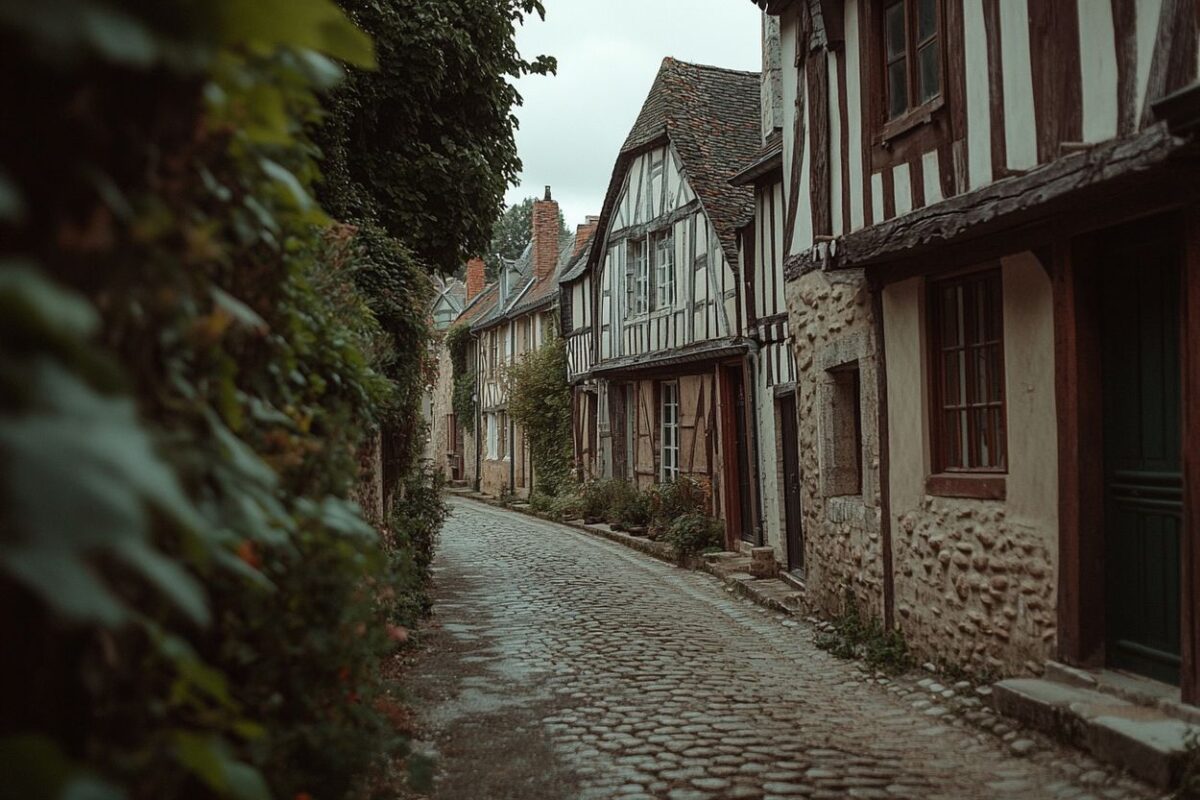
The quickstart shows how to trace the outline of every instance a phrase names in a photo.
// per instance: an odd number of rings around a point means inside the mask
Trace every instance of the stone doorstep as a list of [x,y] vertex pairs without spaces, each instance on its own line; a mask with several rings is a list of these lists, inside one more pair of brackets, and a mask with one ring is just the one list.
[[992,687],[993,703],[997,711],[1072,745],[1086,750],[1100,760],[1114,764],[1159,787],[1169,788],[1178,778],[1183,765],[1189,734],[1200,735],[1200,726],[1170,715],[1160,708],[1136,703],[1112,693],[1046,677],[1002,680]]
[[1200,726],[1200,707],[1181,702],[1179,688],[1137,675],[1109,669],[1087,669],[1072,666],[1049,660],[1046,664],[1045,677],[1059,682],[1112,694],[1138,705],[1156,707],[1172,716]]
[[[763,607],[788,615],[797,615],[804,610],[804,593],[785,581],[777,579],[758,579],[749,574],[750,556],[742,553],[725,552],[706,555],[691,565],[694,569],[712,574],[740,595]],[[667,562],[677,564],[672,549],[666,544],[614,530],[606,524],[587,524],[580,520],[566,521],[546,520],[601,537]],[[447,490],[456,495],[498,507],[496,498],[478,492]],[[515,512],[541,519],[526,508],[509,508]],[[714,564],[721,565],[720,572]]]

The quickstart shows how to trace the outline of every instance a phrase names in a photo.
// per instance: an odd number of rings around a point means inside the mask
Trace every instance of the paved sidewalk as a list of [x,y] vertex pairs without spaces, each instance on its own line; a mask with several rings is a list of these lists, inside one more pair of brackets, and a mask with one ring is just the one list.
[[1155,794],[1072,751],[1049,746],[1019,758],[998,738],[878,685],[854,664],[838,660],[813,646],[811,626],[735,598],[713,577],[680,569],[569,528],[455,497],[437,561],[435,619],[426,636],[428,646],[409,674],[417,712],[438,767],[437,799],[663,798],[693,800],[740,798],[1145,798]]

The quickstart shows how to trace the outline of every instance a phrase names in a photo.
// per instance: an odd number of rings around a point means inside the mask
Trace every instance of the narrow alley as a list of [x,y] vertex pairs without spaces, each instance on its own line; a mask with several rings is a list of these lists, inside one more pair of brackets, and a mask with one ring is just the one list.
[[410,684],[426,741],[418,743],[438,764],[435,798],[669,798],[673,800],[780,797],[1095,798],[1153,797],[1152,793],[1073,751],[1051,747],[1040,737],[1027,755],[1016,756],[1002,739],[972,727],[929,701],[913,700],[905,687],[927,675],[881,680],[814,647],[812,627],[731,597],[713,577],[681,570],[569,528],[456,498],[435,568],[436,610]]

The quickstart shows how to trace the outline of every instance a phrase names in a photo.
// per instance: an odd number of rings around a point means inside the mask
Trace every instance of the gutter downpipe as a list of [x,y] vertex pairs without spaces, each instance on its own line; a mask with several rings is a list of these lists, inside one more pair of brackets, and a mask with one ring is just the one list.
[[475,434],[475,456],[476,474],[474,484],[474,491],[478,493],[481,489],[482,455],[482,450],[484,433],[483,428],[483,414],[480,399],[480,385],[481,375],[480,366],[481,362],[480,355],[480,340],[479,336],[473,336],[475,343],[475,361],[474,365],[476,379],[474,393],[476,417]]
[[875,342],[877,406],[877,424],[879,443],[879,479],[880,535],[882,545],[884,612],[884,630],[893,631],[895,625],[894,602],[894,575],[891,527],[889,427],[885,338],[883,315],[882,285],[876,280],[869,277],[868,283],[872,301],[872,323]]
[[760,375],[760,343],[753,336],[748,339],[749,347],[747,355],[751,368],[750,398],[753,421],[751,427],[751,439],[753,459],[753,467],[756,477],[755,486],[756,502],[759,525],[755,535],[758,546],[765,546],[766,542],[765,508],[762,487],[763,474],[759,443],[760,435],[760,412],[758,398],[758,382]]

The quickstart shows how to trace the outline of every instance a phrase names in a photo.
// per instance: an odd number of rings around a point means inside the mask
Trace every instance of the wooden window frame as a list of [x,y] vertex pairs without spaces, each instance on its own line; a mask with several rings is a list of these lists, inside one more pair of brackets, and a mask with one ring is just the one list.
[[[926,286],[929,376],[930,474],[926,482],[926,491],[929,495],[1002,500],[1005,496],[1009,460],[1004,322],[1004,285],[999,263],[928,282]],[[999,400],[979,402],[968,393],[977,386],[974,358],[963,358],[965,374],[962,380],[968,391],[964,406],[958,413],[977,407],[996,407],[999,411],[997,438],[995,444],[1001,455],[999,463],[987,466],[948,466],[944,417],[948,408],[944,398],[944,374],[941,293],[946,287],[994,282],[999,317],[999,337],[981,342],[966,342],[967,331],[972,327],[964,314],[959,345],[966,351],[982,346],[999,348],[999,357],[994,379],[999,385]],[[973,455],[968,460],[979,461],[979,445],[974,435],[975,429],[968,426],[966,446]]]
[[[950,142],[952,137],[948,94],[950,90],[949,51],[954,44],[949,40],[959,34],[947,24],[946,0],[935,0],[937,19],[937,43],[939,74],[939,92],[934,98],[915,106],[910,106],[906,112],[895,118],[888,118],[888,94],[885,8],[896,0],[867,0],[868,6],[866,77],[869,90],[869,102],[872,170],[877,170],[903,163]],[[909,62],[908,81],[910,103],[917,95],[917,79],[914,11],[916,0],[898,0],[905,4],[907,58]]]
[[[626,240],[626,268],[625,272],[627,304],[626,319],[637,319],[650,313],[652,303],[653,292],[650,264],[650,243],[648,237],[636,237]],[[635,258],[635,254],[639,252],[640,256]]]
[[[674,231],[672,226],[651,233],[649,251],[653,261],[653,275],[654,310],[674,307],[677,299],[675,273]],[[668,254],[666,260],[660,260],[660,255],[663,251]],[[665,289],[667,296],[663,297]],[[665,241],[667,246],[663,247]]]
[[[667,381],[660,384],[660,400],[659,404],[661,451],[660,477],[663,482],[674,480],[680,473],[679,459],[681,450],[680,441],[680,394],[678,381]],[[673,414],[669,423],[667,410],[673,406]],[[668,389],[673,398],[673,402],[668,402]],[[668,452],[673,453],[668,466]],[[668,430],[673,433],[668,438]]]

